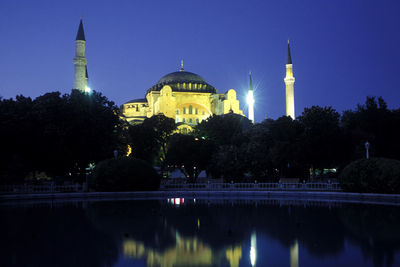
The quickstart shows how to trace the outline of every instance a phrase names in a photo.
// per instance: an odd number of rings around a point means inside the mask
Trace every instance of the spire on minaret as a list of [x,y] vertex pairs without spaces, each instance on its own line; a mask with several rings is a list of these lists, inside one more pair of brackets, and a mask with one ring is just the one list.
[[83,27],[82,18],[81,18],[76,38],[75,43],[75,57],[73,61],[74,63],[74,89],[78,89],[82,92],[86,92],[88,87],[87,59],[85,58],[86,42]]
[[288,48],[287,59],[287,63],[285,64],[292,64],[292,62],[290,50],[290,46],[289,39],[288,40]]
[[252,82],[251,71],[249,71],[249,90],[253,91],[251,90],[253,90],[252,86]]
[[184,71],[183,64],[183,58],[181,61],[181,66],[179,71],[182,72]]
[[77,34],[76,39],[77,40],[87,41],[85,39],[85,36],[83,26],[82,18],[81,16],[80,23]]

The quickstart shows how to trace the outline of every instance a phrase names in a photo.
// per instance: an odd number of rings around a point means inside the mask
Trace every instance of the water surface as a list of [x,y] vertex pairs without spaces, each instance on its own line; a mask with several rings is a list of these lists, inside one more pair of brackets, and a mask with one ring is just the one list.
[[190,199],[177,198],[173,199],[140,200],[53,202],[36,202],[0,205],[1,222],[0,233],[0,266],[160,266],[164,267],[181,266],[292,266],[400,266],[400,207],[394,206],[335,203],[329,202],[269,200]]

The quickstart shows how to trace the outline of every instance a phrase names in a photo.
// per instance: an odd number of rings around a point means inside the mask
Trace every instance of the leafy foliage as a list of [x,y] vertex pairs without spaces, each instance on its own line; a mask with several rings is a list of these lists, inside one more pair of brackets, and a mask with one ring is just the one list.
[[190,181],[194,182],[197,178],[201,171],[206,169],[209,163],[210,159],[210,155],[214,148],[212,142],[205,140],[201,138],[200,139],[190,135],[175,134],[171,136],[168,146],[168,152],[166,160],[167,164],[174,166],[180,169],[185,176],[189,178]]
[[130,144],[132,148],[132,156],[146,161],[152,164],[158,164],[163,165],[164,163],[167,151],[167,144],[169,136],[171,135],[176,128],[176,125],[174,120],[165,116],[161,114],[145,119],[142,124],[133,125],[129,127]]
[[111,159],[103,161],[96,165],[92,176],[91,187],[98,191],[130,191],[153,190],[157,190],[160,185],[160,177],[151,165],[143,160],[124,157],[125,158]]
[[346,191],[365,193],[363,192],[386,193],[393,193],[397,194],[400,193],[400,161],[383,158],[374,158],[370,159],[361,159],[353,162],[346,166],[339,176],[339,180],[343,189]]
[[[18,95],[15,100],[11,99],[0,101],[0,140],[2,148],[0,155],[1,159],[0,172],[4,182],[11,183],[22,182],[27,173],[45,172],[50,176],[72,176],[81,180],[85,178],[85,170],[90,163],[95,163],[101,160],[112,157],[113,149],[118,149],[123,153],[125,147],[121,145],[122,125],[119,119],[119,110],[113,103],[96,91],[89,95],[73,90],[70,94],[62,95],[58,92],[48,93],[33,100]],[[20,174],[16,175],[15,168],[18,167]]]

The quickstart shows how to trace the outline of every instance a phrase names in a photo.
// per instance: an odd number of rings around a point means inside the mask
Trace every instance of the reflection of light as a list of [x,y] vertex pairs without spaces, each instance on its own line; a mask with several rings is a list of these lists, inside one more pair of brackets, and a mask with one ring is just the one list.
[[299,265],[298,261],[299,257],[298,245],[298,241],[296,239],[295,242],[290,248],[290,267],[298,267]]
[[251,240],[250,255],[250,261],[252,266],[255,266],[256,262],[257,252],[256,235],[256,234],[254,231],[251,236]]
[[167,202],[171,202],[172,204],[179,205],[184,203],[184,198],[172,198],[167,200],[169,201]]
[[194,198],[193,202],[194,200],[194,203],[196,203],[196,199]]
[[232,267],[237,267],[239,266],[239,262],[242,256],[242,250],[241,246],[239,246],[232,248],[234,247],[227,248],[226,253],[226,257],[229,263],[229,266]]
[[198,217],[197,224],[198,230],[200,227],[200,219]]

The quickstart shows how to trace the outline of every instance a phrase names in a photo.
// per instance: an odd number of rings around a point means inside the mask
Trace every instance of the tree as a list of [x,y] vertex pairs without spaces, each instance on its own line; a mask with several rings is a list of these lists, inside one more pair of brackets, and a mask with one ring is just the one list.
[[0,105],[1,113],[0,117],[1,135],[4,149],[1,154],[8,162],[7,166],[22,166],[23,173],[22,180],[28,172],[44,171],[50,176],[64,176],[68,174],[78,175],[83,179],[87,168],[90,163],[96,163],[104,159],[112,157],[113,152],[120,144],[120,134],[122,126],[119,116],[119,110],[117,106],[99,93],[86,94],[74,89],[70,94],[62,95],[58,92],[48,93],[33,100],[18,95],[15,100],[3,100]]
[[11,99],[1,99],[0,103],[0,178],[3,183],[17,183],[22,182],[25,176],[34,165],[30,160],[35,157],[34,152],[35,143],[32,138],[32,134],[35,129],[35,119],[32,114],[32,108],[33,104],[31,98],[18,95],[15,100]]
[[246,144],[248,140],[244,133],[251,128],[252,124],[251,121],[244,116],[232,113],[221,115],[213,115],[195,127],[194,135],[199,139],[203,139],[210,142],[212,151],[209,154],[209,158],[212,158],[207,167],[208,172],[213,178],[223,177],[231,179],[241,178],[246,171],[244,164],[243,153]]
[[132,157],[143,159],[153,165],[156,164],[160,164],[163,168],[167,150],[167,143],[169,137],[177,127],[174,120],[163,115],[159,114],[145,119],[142,124],[133,125],[129,127],[130,144],[132,148]]
[[249,139],[245,153],[245,157],[246,163],[252,176],[258,180],[263,179],[272,179],[276,180],[279,177],[305,177],[304,167],[302,169],[302,154],[301,143],[304,131],[302,124],[295,120],[293,120],[289,117],[283,116],[276,120],[268,119],[259,124],[255,124],[246,134]]
[[342,118],[342,125],[348,141],[348,153],[349,155],[348,162],[365,156],[365,150],[364,145],[367,140],[371,145],[370,152],[371,156],[400,159],[400,155],[398,152],[400,148],[398,137],[400,134],[400,120],[399,111],[397,110],[390,111],[382,97],[377,98],[373,97],[367,97],[364,105],[358,105],[355,111],[349,110],[344,112]]
[[183,174],[188,178],[190,182],[195,182],[197,178],[201,171],[206,169],[211,158],[210,153],[213,149],[213,144],[206,140],[201,138],[197,138],[191,135],[177,134],[171,135],[168,145],[168,151],[166,159],[167,164],[174,166],[180,169]]
[[242,137],[243,133],[250,128],[252,124],[250,120],[243,116],[233,113],[230,113],[222,115],[214,115],[203,121],[195,127],[194,135],[200,138],[204,138],[212,141],[219,145],[227,145],[239,142]]
[[331,107],[325,107],[313,106],[310,108],[305,108],[302,114],[298,119],[304,129],[304,135],[302,141],[303,146],[302,147],[305,162],[313,171],[313,176],[315,176],[315,169],[333,168],[339,165],[341,155],[340,155],[342,143],[342,134],[339,122],[340,114]]

